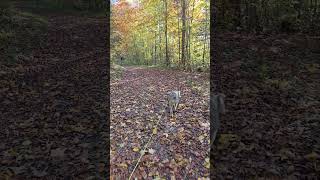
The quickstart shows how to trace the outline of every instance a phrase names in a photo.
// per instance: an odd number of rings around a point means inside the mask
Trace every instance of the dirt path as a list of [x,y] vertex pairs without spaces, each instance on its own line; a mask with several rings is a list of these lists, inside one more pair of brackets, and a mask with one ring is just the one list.
[[[129,177],[139,157],[141,151],[153,133],[153,137],[147,149],[147,153],[143,157],[133,176],[139,179],[151,179],[158,176],[164,178],[169,179],[173,177],[180,179],[184,178],[191,179],[198,177],[209,177],[209,170],[205,159],[209,157],[209,94],[209,79],[196,74],[191,74],[166,70],[127,67],[118,83],[111,83],[111,175],[114,179]],[[168,91],[177,89],[179,82],[182,87],[182,101],[176,119],[170,119],[165,111],[165,95]],[[160,119],[158,127],[155,125]]]
[[107,161],[106,141],[102,140],[101,137],[107,137],[109,132],[106,123],[108,105],[107,86],[108,81],[107,72],[107,64],[105,46],[106,25],[104,19],[69,16],[49,16],[49,30],[46,36],[44,46],[35,48],[31,55],[27,57],[20,57],[16,67],[2,70],[1,85],[1,125],[0,134],[0,160],[0,178],[27,179],[35,178],[46,179],[61,179],[65,178],[86,179],[90,177],[105,177],[108,169],[104,167]]

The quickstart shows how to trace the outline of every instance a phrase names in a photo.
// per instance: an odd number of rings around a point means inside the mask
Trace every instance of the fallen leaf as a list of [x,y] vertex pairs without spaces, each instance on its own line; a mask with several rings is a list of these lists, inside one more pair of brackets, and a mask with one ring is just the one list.
[[168,134],[168,133],[163,133],[163,134],[167,139],[169,135]]
[[153,130],[153,134],[157,134],[157,128],[154,128]]
[[154,154],[155,152],[155,150],[151,148],[150,148],[148,152],[151,154]]
[[180,109],[183,109],[187,106],[185,104],[179,104]]
[[125,163],[121,163],[119,164],[118,165],[118,166],[124,168],[128,168],[128,165]]
[[312,153],[305,155],[304,157],[309,160],[313,160],[320,159],[320,157],[316,152],[312,152]]
[[202,135],[201,134],[198,138],[198,139],[202,144],[203,142],[204,136]]
[[140,153],[142,155],[144,155],[146,151],[145,150],[141,150]]
[[64,150],[65,152],[66,148],[56,148],[58,149],[51,150],[51,157],[64,157]]
[[27,146],[33,143],[29,140],[27,140],[23,142],[22,145]]
[[210,159],[208,158],[206,158],[204,164],[204,166],[208,169],[210,169]]

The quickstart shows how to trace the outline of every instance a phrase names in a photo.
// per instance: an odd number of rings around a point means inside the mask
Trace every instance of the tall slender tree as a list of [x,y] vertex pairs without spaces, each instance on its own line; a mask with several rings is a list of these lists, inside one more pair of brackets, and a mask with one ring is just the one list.
[[169,56],[168,51],[168,11],[167,0],[164,0],[165,8],[165,35],[166,51],[166,65],[169,66],[170,64]]
[[186,57],[186,3],[185,1],[187,0],[181,0],[182,8],[181,6],[182,16],[182,45],[181,54],[182,62],[182,66],[185,70],[186,66],[186,60],[187,62]]

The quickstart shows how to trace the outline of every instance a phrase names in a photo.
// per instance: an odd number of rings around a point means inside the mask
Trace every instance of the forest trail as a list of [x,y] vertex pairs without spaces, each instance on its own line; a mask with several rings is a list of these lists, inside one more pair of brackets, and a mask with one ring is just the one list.
[[[122,177],[122,178],[129,177],[140,156],[140,152],[153,134],[152,139],[148,146],[146,154],[142,158],[140,163],[133,176],[139,179],[146,179],[159,176],[168,179],[172,177],[179,179],[185,178],[190,179],[209,176],[208,162],[209,158],[209,131],[210,127],[209,118],[209,80],[208,75],[193,74],[169,70],[162,70],[154,68],[147,68],[127,67],[124,71],[121,79],[116,82],[111,82],[111,131],[110,135],[111,147],[111,177],[117,178]],[[169,118],[165,108],[166,92],[176,90],[181,84],[182,99],[175,119]]]
[[[106,147],[109,131],[106,125],[108,102],[108,84],[105,39],[107,27],[106,19],[59,15],[49,16],[49,29],[42,47],[36,47],[30,56],[18,56],[17,63],[10,66],[1,65],[0,118],[1,122],[0,135],[0,176],[9,179],[89,179],[96,175],[98,169],[101,174],[109,170],[106,166],[108,160],[105,156],[110,152]],[[238,33],[228,33],[217,36],[222,50],[222,92],[226,94],[226,103],[227,113],[222,117],[219,143],[212,153],[214,155],[213,174],[216,179],[256,178],[261,177],[277,179],[315,179],[319,176],[320,150],[320,132],[319,66],[320,53],[302,46],[307,38],[300,35],[245,35]],[[133,168],[139,156],[139,152],[153,132],[155,123],[161,115],[160,123],[148,150],[137,169],[135,175],[144,177],[146,172],[152,176],[175,174],[177,180],[181,176],[195,177],[206,176],[208,172],[206,159],[209,152],[207,139],[208,133],[208,78],[185,73],[154,69],[128,68],[123,75],[123,79],[111,82],[112,113],[111,132],[111,174],[118,173],[127,177]],[[181,105],[176,120],[161,117],[165,92],[176,88],[176,80],[180,80],[184,86]]]
[[[0,177],[6,177],[16,179],[29,179],[33,178],[48,179],[64,178],[79,179],[85,179],[99,176],[97,170],[99,169],[100,176],[109,169],[105,167],[108,160],[106,156],[108,152],[105,147],[107,142],[99,138],[103,136],[107,137],[109,133],[106,124],[108,101],[107,85],[108,81],[107,72],[107,54],[105,46],[105,39],[107,32],[106,22],[105,18],[93,17],[84,17],[60,15],[49,15],[48,20],[48,31],[44,38],[45,42],[42,47],[35,47],[30,56],[19,56],[16,65],[2,70],[1,85],[5,86],[1,94],[1,121],[4,128],[0,128],[0,142],[4,142],[0,146],[1,157],[0,166]],[[98,132],[100,128],[102,132]]]
[[[305,42],[307,37],[299,35],[256,36],[227,33],[218,35],[218,46],[223,50],[221,54],[222,72],[222,91],[226,96],[226,114],[222,116],[221,121],[220,137],[211,154],[213,158],[213,177],[217,179],[232,179],[240,177],[246,177],[283,178],[294,179],[298,177],[313,178],[318,177],[319,171],[318,165],[320,158],[319,107],[319,62],[320,52],[316,49],[308,49],[299,42]],[[182,104],[185,104],[179,110],[178,117],[175,121],[165,118],[161,121],[156,135],[149,146],[152,152],[144,156],[134,175],[140,177],[157,174],[168,179],[173,174],[180,180],[187,170],[192,169],[187,175],[189,178],[207,176],[206,161],[209,150],[206,133],[209,134],[208,120],[209,116],[208,107],[208,94],[203,91],[206,78],[188,79],[196,76],[179,72],[164,70],[137,68],[129,68],[124,71],[122,78],[111,83],[111,175],[120,174],[127,178],[139,157],[139,152],[144,146],[152,133],[155,122],[161,114],[161,110],[165,92],[177,88],[177,82],[181,82],[184,86]],[[194,86],[192,82],[199,83]]]

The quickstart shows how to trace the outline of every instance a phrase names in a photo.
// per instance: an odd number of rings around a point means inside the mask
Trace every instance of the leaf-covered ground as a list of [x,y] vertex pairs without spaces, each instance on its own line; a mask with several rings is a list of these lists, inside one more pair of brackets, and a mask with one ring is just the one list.
[[222,73],[222,90],[226,95],[226,104],[227,112],[222,118],[220,143],[214,148],[213,154],[214,160],[212,176],[219,179],[231,179],[240,177],[253,178],[257,177],[298,179],[303,178],[314,178],[319,177],[320,171],[319,165],[320,159],[320,123],[319,74],[320,46],[315,46],[307,43],[307,37],[299,35],[248,36],[235,33],[229,33],[218,36],[217,41],[218,47],[222,48],[221,55],[223,68]]
[[[48,17],[49,23],[48,31],[44,39],[43,47],[35,47],[30,56],[18,56],[17,62],[8,66],[1,64],[0,95],[0,120],[1,124],[0,133],[0,179],[29,179],[33,178],[46,179],[86,179],[90,177],[96,177],[109,170],[104,166],[107,162],[106,156],[108,152],[105,147],[107,142],[108,128],[101,125],[106,124],[108,102],[107,85],[108,85],[106,53],[105,45],[106,27],[105,19],[61,15]],[[103,132],[98,132],[99,128]]]
[[[299,35],[250,36],[233,33],[218,35],[218,45],[221,50],[222,66],[222,91],[226,96],[226,103],[227,113],[223,115],[219,139],[212,152],[213,158],[213,166],[212,176],[217,179],[254,178],[258,177],[288,179],[313,178],[319,177],[320,145],[320,135],[319,68],[319,46],[309,45],[307,36]],[[150,179],[158,176],[168,179],[172,177],[180,179],[185,177],[191,179],[208,176],[208,172],[206,159],[209,151],[208,140],[209,127],[208,106],[207,77],[166,70],[139,68],[127,68],[123,73],[122,79],[111,82],[111,171],[112,177],[127,177],[132,171],[139,157],[141,151],[153,132],[156,122],[160,118],[160,124],[139,165],[135,172],[134,177]],[[174,120],[162,116],[162,109],[165,92],[177,88],[179,81],[183,86],[183,105],[179,108],[178,117]]]
[[[209,176],[209,130],[210,126],[209,119],[209,80],[208,75],[193,74],[153,68],[145,68],[127,67],[122,74],[122,78],[115,81],[111,82],[111,131],[110,135],[111,147],[111,179],[124,179],[130,175],[134,168],[140,156],[140,153],[144,148],[152,135],[152,138],[146,149],[146,153],[142,158],[132,177],[136,177],[139,179],[151,179],[157,177],[169,179],[172,178],[181,179],[185,178],[192,179]],[[175,90],[181,85],[182,99],[176,118],[170,118],[166,112],[165,105],[165,95],[168,91]]]

